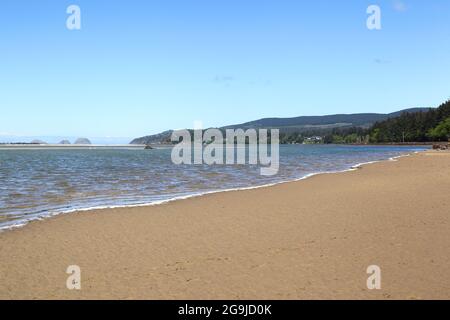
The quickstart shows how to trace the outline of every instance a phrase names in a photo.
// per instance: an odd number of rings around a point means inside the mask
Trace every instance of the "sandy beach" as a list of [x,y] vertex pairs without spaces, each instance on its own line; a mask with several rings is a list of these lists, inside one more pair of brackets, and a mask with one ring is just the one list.
[[[320,175],[304,180],[260,189],[219,193],[155,206],[99,210],[69,214],[31,223],[24,227],[0,233],[0,299],[7,299],[450,299],[450,198],[450,152],[428,151],[392,161],[371,164],[350,172]],[[379,265],[382,273],[382,290],[367,290],[368,265]],[[81,269],[81,290],[67,290],[66,284],[68,265],[78,265]]]

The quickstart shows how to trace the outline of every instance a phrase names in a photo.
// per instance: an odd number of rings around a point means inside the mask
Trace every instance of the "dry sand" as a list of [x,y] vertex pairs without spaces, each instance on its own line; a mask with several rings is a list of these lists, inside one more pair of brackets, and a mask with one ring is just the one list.
[[[357,171],[316,176],[306,180],[259,189],[215,194],[151,207],[110,209],[63,215],[0,234],[0,298],[89,299],[97,298],[140,299],[409,299],[450,299],[450,154],[429,151],[399,160],[368,165]],[[81,291],[71,291],[66,288],[66,267],[78,264],[81,268]],[[368,290],[366,268],[374,264],[380,266],[382,273],[382,290]]]

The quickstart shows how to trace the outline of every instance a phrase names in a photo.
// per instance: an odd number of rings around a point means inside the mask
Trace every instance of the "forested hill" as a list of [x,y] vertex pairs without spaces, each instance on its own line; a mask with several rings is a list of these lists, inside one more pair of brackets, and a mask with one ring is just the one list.
[[329,126],[334,125],[339,126],[343,125],[361,127],[368,127],[374,124],[374,123],[398,116],[405,113],[413,113],[429,110],[425,108],[411,108],[388,114],[371,113],[353,114],[342,114],[319,116],[303,116],[292,118],[267,118],[240,124],[228,126],[223,128],[273,128],[315,126]]
[[[292,118],[268,118],[235,125],[225,126],[220,129],[227,129],[240,128],[244,129],[255,128],[275,128],[280,129],[280,132],[284,138],[290,137],[293,138],[282,142],[302,142],[304,137],[315,135],[323,136],[330,133],[335,128],[358,128],[359,131],[370,128],[375,123],[407,113],[415,113],[430,110],[423,108],[412,108],[388,114],[369,113],[357,114],[345,114],[318,116],[304,116]],[[169,143],[172,131],[170,130],[158,134],[146,136],[134,139],[130,144],[146,144]]]
[[410,113],[405,113],[395,118],[388,119],[384,121],[375,123],[370,132],[370,142],[377,143],[408,142],[418,142],[447,141],[450,137],[450,99],[436,109],[432,109],[426,112]]

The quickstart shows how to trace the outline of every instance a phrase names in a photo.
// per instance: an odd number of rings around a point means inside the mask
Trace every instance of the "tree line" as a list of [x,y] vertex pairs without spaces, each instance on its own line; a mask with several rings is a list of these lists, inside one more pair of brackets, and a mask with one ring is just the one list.
[[303,143],[311,141],[308,137],[317,135],[322,137],[321,141],[312,140],[317,143],[334,144],[357,144],[380,143],[403,143],[447,141],[450,139],[450,99],[437,108],[419,112],[408,113],[404,113],[397,117],[378,122],[369,128],[355,127],[348,127],[334,128],[326,132],[322,130],[299,133],[285,133],[280,135],[280,143],[284,144],[299,143]]
[[[450,99],[435,109],[426,109],[416,112],[404,112],[398,116],[377,122],[370,127],[362,127],[357,125],[332,128],[302,128],[301,130],[297,128],[281,128],[280,133],[279,140],[281,144],[322,143],[327,144],[367,144],[371,143],[375,144],[390,143],[422,143],[442,141],[448,141],[450,138]],[[178,143],[171,140],[171,130],[157,135],[162,143],[173,144]],[[139,141],[145,138],[136,139],[137,143],[152,143],[145,141]],[[220,131],[225,135],[225,129],[221,127]],[[269,131],[268,143],[271,143],[270,134],[270,128]],[[193,138],[193,129],[189,130]]]

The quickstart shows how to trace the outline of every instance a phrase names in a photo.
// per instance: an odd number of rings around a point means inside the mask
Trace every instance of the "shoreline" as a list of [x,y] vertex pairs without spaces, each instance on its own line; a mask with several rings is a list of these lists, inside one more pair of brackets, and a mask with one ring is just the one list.
[[144,149],[146,145],[125,145],[121,144],[115,145],[91,144],[87,145],[79,144],[66,144],[68,145],[60,144],[12,144],[0,144],[0,150],[49,150],[47,149],[55,150],[70,150],[93,149],[135,149],[137,150]]
[[50,212],[45,214],[33,215],[26,219],[12,220],[12,222],[16,221],[18,222],[11,225],[0,225],[0,234],[4,232],[26,227],[30,223],[43,221],[62,215],[74,214],[78,213],[94,211],[101,211],[105,210],[147,207],[151,207],[173,202],[186,200],[214,194],[239,191],[254,190],[264,188],[269,188],[275,186],[289,183],[293,183],[308,179],[318,175],[335,174],[349,172],[360,169],[365,166],[371,164],[389,161],[395,161],[404,157],[408,157],[415,154],[423,152],[427,152],[427,150],[417,151],[380,160],[358,163],[346,169],[336,171],[322,172],[314,172],[307,174],[303,177],[261,185],[246,187],[241,187],[218,190],[214,190],[173,197],[160,200],[138,204],[104,206],[102,206],[63,210],[64,211]]
[[[383,161],[341,173],[316,175],[309,179],[244,191],[224,192],[148,207],[95,210],[57,216],[0,234],[0,299],[294,299],[449,299],[450,275],[446,271],[449,264],[450,237],[447,194],[441,190],[450,189],[450,152],[425,151],[394,161]],[[82,290],[70,291],[66,287],[68,265],[79,265],[82,271]],[[367,290],[367,266],[379,265],[382,271],[382,290]]]

